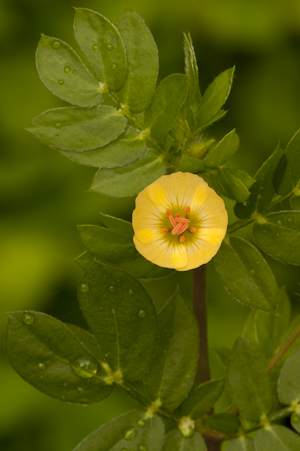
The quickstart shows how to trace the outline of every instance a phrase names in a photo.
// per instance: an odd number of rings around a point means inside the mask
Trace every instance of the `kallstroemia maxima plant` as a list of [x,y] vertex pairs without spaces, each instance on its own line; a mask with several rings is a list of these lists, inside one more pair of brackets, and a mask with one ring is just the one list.
[[[54,94],[71,105],[46,111],[34,119],[29,129],[40,141],[56,149],[75,162],[97,168],[90,190],[112,197],[137,196],[132,222],[100,213],[101,225],[82,225],[78,227],[79,238],[85,250],[76,260],[84,272],[78,288],[78,300],[89,330],[65,323],[46,314],[30,311],[10,313],[5,344],[8,358],[17,372],[37,389],[62,401],[84,404],[99,402],[110,395],[115,384],[140,401],[140,409],[126,413],[93,432],[76,447],[76,451],[219,451],[223,442],[228,441],[228,451],[300,450],[300,317],[291,318],[291,305],[284,287],[279,288],[263,253],[286,264],[300,265],[300,132],[296,133],[284,150],[279,145],[253,177],[227,163],[239,148],[239,139],[234,129],[218,142],[207,135],[207,128],[226,114],[223,107],[231,89],[234,67],[219,74],[202,95],[199,87],[197,62],[190,35],[184,34],[185,74],[171,74],[156,86],[158,74],[158,51],[151,33],[138,14],[130,10],[125,11],[114,25],[102,15],[84,8],[75,8],[75,37],[89,64],[88,68],[69,45],[58,39],[42,35],[36,54],[37,67],[41,80]],[[241,336],[237,338],[232,349],[208,347],[206,329],[205,264],[213,258],[222,284],[235,299],[251,308]],[[173,277],[174,289],[162,308],[146,289],[146,282]],[[194,279],[193,306],[177,286],[176,271],[191,271]],[[234,200],[237,220],[228,226],[224,197]],[[254,244],[234,234],[243,227],[252,225]],[[209,355],[219,360],[220,374],[210,376]]]

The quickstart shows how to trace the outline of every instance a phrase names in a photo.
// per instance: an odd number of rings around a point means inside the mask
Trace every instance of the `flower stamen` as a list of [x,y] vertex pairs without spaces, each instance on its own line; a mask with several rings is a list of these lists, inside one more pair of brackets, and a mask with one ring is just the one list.
[[187,206],[185,209],[185,215],[188,215],[190,211],[190,206]]
[[183,224],[179,223],[173,228],[172,233],[172,235],[180,234],[181,233],[180,230],[182,229],[182,225]]
[[189,230],[190,232],[195,233],[197,229],[195,227],[191,227]]
[[166,228],[162,228],[161,231],[163,233],[167,233],[169,230]]
[[175,219],[177,223],[189,223],[190,221],[189,219],[183,218],[177,217],[179,218],[175,218]]
[[169,219],[173,227],[176,227],[177,224],[173,216],[171,215],[169,215]]
[[181,243],[185,241],[185,238],[182,234],[179,238],[179,240]]

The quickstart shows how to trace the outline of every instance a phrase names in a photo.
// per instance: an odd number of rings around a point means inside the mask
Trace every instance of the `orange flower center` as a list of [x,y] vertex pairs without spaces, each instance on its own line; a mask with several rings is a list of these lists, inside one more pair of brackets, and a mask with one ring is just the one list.
[[[185,215],[183,219],[179,213],[176,213],[174,216],[170,210],[166,210],[166,213],[172,226],[171,230],[167,228],[162,228],[160,232],[165,233],[171,232],[173,236],[174,235],[179,235],[179,242],[183,243],[185,240],[185,236],[183,236],[183,234],[189,227],[190,220],[188,219],[188,215],[190,212],[190,206],[187,206],[184,211]],[[190,227],[189,232],[193,233],[197,231],[195,227]]]

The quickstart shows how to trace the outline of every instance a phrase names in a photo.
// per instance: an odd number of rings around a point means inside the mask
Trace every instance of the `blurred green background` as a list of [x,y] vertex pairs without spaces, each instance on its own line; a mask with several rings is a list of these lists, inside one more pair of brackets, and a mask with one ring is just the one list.
[[[81,324],[76,297],[76,285],[81,272],[73,260],[82,250],[77,240],[75,226],[81,223],[99,223],[98,210],[130,220],[134,199],[117,200],[86,192],[95,170],[71,162],[54,150],[42,145],[24,129],[32,118],[47,109],[62,106],[63,102],[47,91],[39,79],[35,66],[34,55],[40,32],[66,41],[78,51],[73,34],[73,5],[96,10],[114,22],[127,6],[137,11],[144,19],[154,35],[160,54],[160,79],[170,73],[183,71],[182,31],[189,30],[192,35],[199,65],[200,85],[203,91],[218,73],[236,64],[236,76],[227,107],[230,113],[208,132],[218,138],[235,127],[241,139],[241,149],[233,162],[252,175],[273,150],[280,139],[284,147],[300,125],[300,0],[87,0],[77,4],[70,0],[0,0],[1,90],[0,119],[1,134],[0,171],[0,336],[3,342],[7,311],[34,309],[44,311],[66,321]],[[88,434],[101,424],[135,406],[135,402],[116,390],[108,400],[96,405],[85,407],[61,403],[38,392],[19,377],[9,365],[1,346],[0,354],[0,451],[70,451]],[[212,346],[231,346],[237,334],[241,332],[248,309],[241,306],[226,293],[217,278],[212,264],[208,264],[208,295],[209,333]],[[298,306],[297,283],[300,270],[269,261],[280,285],[286,284],[296,312]],[[164,281],[149,289],[155,296],[159,290],[161,301],[175,282],[175,278],[169,281],[163,291]],[[188,275],[180,275],[181,281],[189,290]]]

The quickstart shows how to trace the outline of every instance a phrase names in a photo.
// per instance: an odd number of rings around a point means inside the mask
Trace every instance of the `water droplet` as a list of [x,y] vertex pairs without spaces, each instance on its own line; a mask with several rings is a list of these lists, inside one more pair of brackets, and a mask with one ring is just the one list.
[[131,440],[135,437],[136,433],[136,429],[133,427],[129,429],[128,429],[125,434],[124,438],[127,440]]
[[109,285],[108,290],[112,292],[115,291],[115,287],[114,286],[110,286]]
[[62,124],[60,123],[56,123],[55,126],[57,128],[61,128],[62,126]]
[[112,66],[111,66],[114,71],[117,67],[116,64],[112,64]]
[[112,309],[112,314],[115,314],[116,313],[115,309]]
[[95,359],[91,356],[84,356],[77,359],[71,363],[71,366],[76,375],[83,378],[90,378],[94,376],[97,373],[98,369],[98,365]]
[[292,218],[288,218],[288,222],[291,223],[292,222]]
[[57,41],[53,41],[52,44],[51,44],[54,49],[57,49],[61,47],[61,42]]
[[147,314],[146,313],[144,310],[140,310],[138,313],[138,317],[141,318],[145,318]]
[[94,44],[92,48],[93,48],[94,51],[99,51],[100,47],[98,46],[100,45]]
[[139,419],[137,423],[137,426],[140,427],[144,427],[146,423],[147,422],[143,419]]
[[82,292],[88,292],[89,290],[89,285],[85,283],[81,283],[79,287],[79,290]]
[[35,320],[34,316],[32,314],[28,313],[24,313],[22,318],[23,322],[27,325],[31,325]]
[[80,387],[78,387],[78,392],[82,394],[85,392],[84,388]]
[[64,80],[59,80],[58,83],[59,85],[63,85],[64,84]]
[[258,196],[258,199],[261,199],[262,197],[262,195],[260,193]]
[[146,173],[146,171],[142,171],[142,175],[145,175]]
[[111,44],[107,44],[107,46],[106,46],[109,51],[113,50],[112,49],[112,45]]
[[63,387],[67,388],[66,387],[69,385],[67,384],[69,383],[65,382],[63,383]]
[[174,365],[176,365],[176,361],[175,360],[171,360],[171,364]]
[[295,424],[299,424],[300,422],[300,418],[298,414],[296,413],[294,413],[291,417],[291,422]]
[[131,288],[128,292],[128,293],[131,297],[134,293],[134,292]]
[[46,368],[46,364],[44,363],[39,363],[38,365],[41,370],[45,370]]
[[147,449],[148,449],[146,445],[140,445],[138,449],[140,450],[138,451],[147,451]]
[[243,206],[246,206],[250,203],[247,201],[243,203]]
[[280,227],[282,225],[282,221],[278,220],[277,223]]
[[71,72],[71,68],[68,66],[67,65],[64,69],[64,72],[68,74],[69,73]]
[[256,274],[255,273],[255,271],[256,270],[252,269],[248,272],[252,275]]

